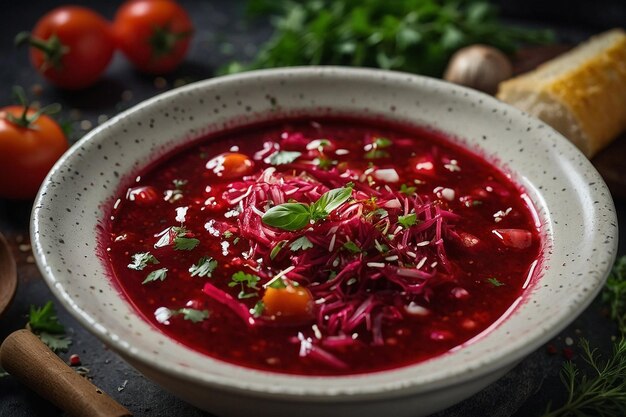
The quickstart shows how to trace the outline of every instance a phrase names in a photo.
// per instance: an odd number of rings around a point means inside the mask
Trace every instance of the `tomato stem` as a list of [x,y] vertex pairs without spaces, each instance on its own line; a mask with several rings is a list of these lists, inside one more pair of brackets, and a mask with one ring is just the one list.
[[30,116],[27,115],[30,109],[30,104],[27,99],[24,89],[20,86],[13,86],[13,94],[16,100],[23,108],[21,115],[18,118],[11,114],[6,114],[6,119],[10,122],[18,126],[26,128],[31,128],[31,125],[43,114],[51,115],[57,113],[62,109],[59,103],[53,103],[38,110]]
[[40,70],[44,71],[51,67],[59,70],[62,66],[62,57],[69,52],[70,48],[63,44],[58,36],[55,33],[46,40],[35,37],[28,32],[20,32],[15,39],[16,46],[20,46],[24,44],[29,44],[30,46],[39,50],[44,54],[45,58],[41,67]]
[[152,35],[148,41],[151,47],[152,53],[152,59],[156,60],[171,53],[176,45],[176,43],[191,36],[192,32],[190,31],[176,33],[171,30],[168,23],[164,26],[154,26]]

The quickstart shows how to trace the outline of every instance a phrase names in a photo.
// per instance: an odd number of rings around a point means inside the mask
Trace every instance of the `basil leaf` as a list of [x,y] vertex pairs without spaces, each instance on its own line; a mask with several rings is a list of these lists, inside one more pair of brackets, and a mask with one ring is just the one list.
[[331,190],[325,193],[312,205],[311,210],[315,218],[317,214],[325,217],[351,197],[352,193],[352,187],[344,187]]
[[308,206],[301,203],[285,203],[271,208],[263,215],[262,220],[266,225],[290,231],[293,231],[301,229],[307,226],[311,219],[311,214]]

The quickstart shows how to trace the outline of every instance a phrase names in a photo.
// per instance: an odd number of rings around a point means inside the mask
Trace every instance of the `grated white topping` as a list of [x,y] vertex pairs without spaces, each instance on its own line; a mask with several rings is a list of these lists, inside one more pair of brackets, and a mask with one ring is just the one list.
[[288,273],[292,271],[296,267],[293,265],[281,271],[276,275],[269,281],[267,283],[263,284],[263,288],[265,288],[269,287],[272,283],[279,279],[280,279]]
[[380,262],[368,262],[367,265],[368,267],[379,268],[384,268],[385,266],[385,264]]
[[345,155],[349,154],[349,150],[345,149],[337,149],[335,152],[336,155]]
[[209,233],[209,234],[213,236],[218,237],[220,236],[220,232],[214,227],[215,221],[214,219],[210,219],[204,226],[205,228]]
[[184,223],[186,220],[186,216],[188,209],[188,207],[180,207],[176,208],[176,216],[175,220],[180,223]]
[[427,260],[427,257],[423,257],[418,263],[416,266],[416,269],[421,269],[425,264]]

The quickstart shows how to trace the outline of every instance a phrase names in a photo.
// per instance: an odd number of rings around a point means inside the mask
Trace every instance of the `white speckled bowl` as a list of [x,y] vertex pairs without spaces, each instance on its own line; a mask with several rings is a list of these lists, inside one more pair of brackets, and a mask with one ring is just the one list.
[[[373,416],[416,417],[440,410],[475,393],[507,372],[511,367],[563,329],[584,310],[601,288],[616,254],[617,223],[612,200],[603,180],[579,151],[549,127],[519,111],[481,93],[431,79],[400,73],[359,69],[310,67],[261,71],[203,81],[162,94],[135,107],[93,130],[65,154],[52,170],[37,197],[32,216],[32,237],[37,263],[54,294],[80,322],[137,369],[183,399],[221,416]],[[543,227],[545,256],[536,281],[510,315],[473,343],[446,355],[416,365],[378,373],[343,377],[314,377],[282,375],[243,368],[206,357],[175,342],[141,319],[111,283],[97,254],[98,223],[103,219],[120,182],[158,156],[204,134],[256,121],[291,114],[335,114],[339,113],[385,118],[434,127],[456,137],[469,148],[483,154],[512,175],[512,179],[523,186],[536,207]]]

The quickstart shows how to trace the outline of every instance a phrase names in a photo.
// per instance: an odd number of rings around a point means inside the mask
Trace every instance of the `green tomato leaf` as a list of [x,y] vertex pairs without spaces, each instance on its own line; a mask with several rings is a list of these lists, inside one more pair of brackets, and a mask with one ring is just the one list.
[[300,203],[285,203],[271,208],[263,215],[262,220],[264,224],[285,230],[292,231],[301,229],[309,225],[311,218],[311,213],[307,205]]

